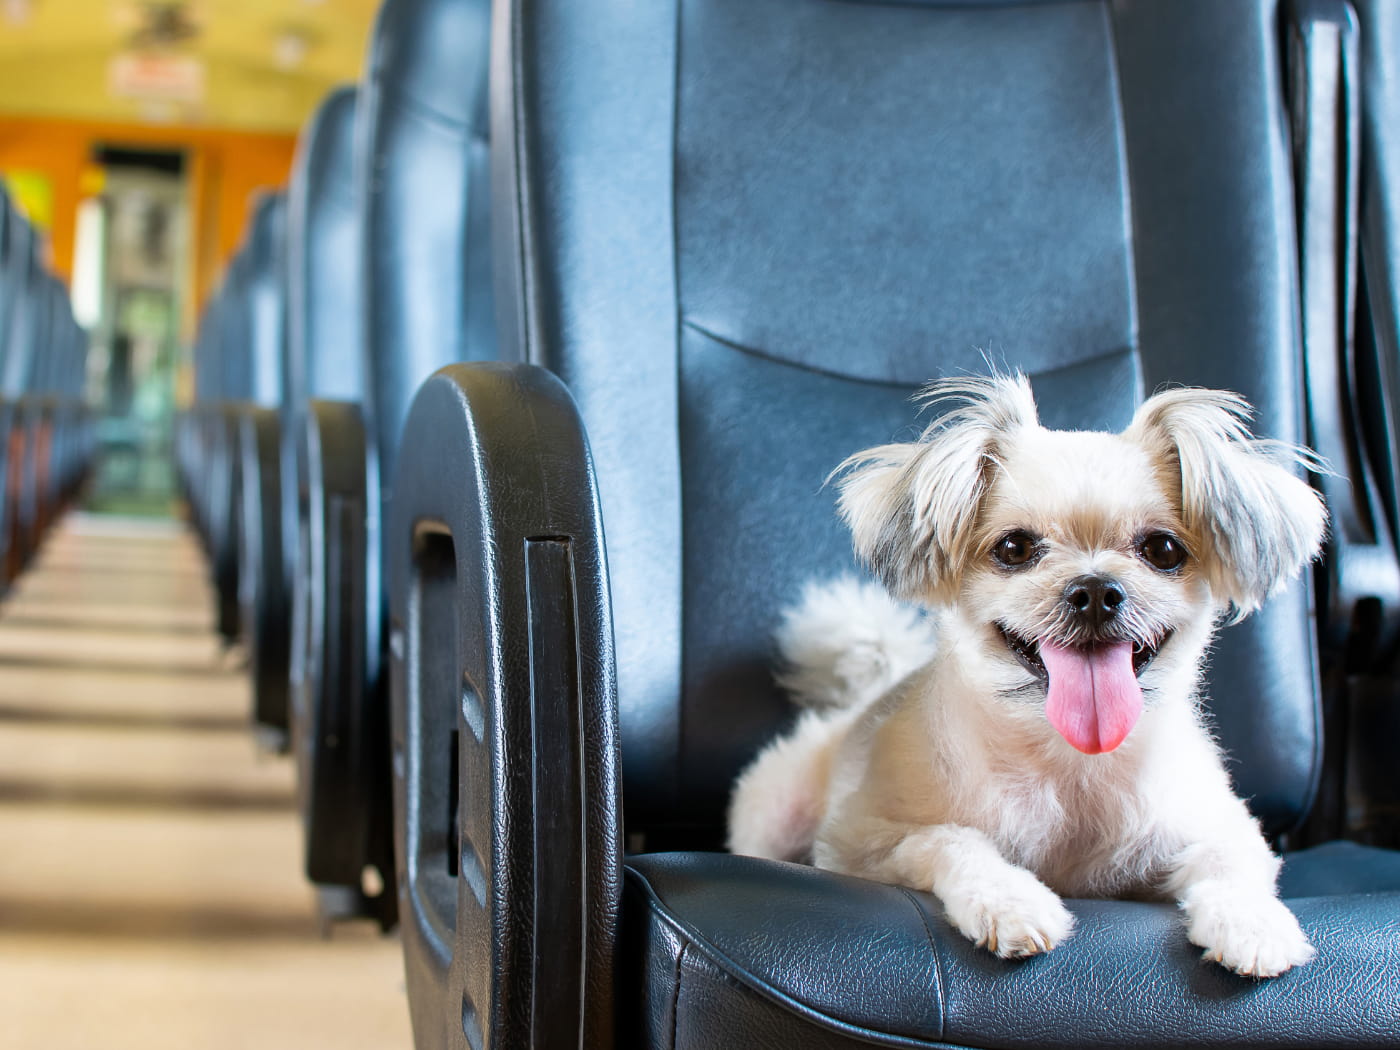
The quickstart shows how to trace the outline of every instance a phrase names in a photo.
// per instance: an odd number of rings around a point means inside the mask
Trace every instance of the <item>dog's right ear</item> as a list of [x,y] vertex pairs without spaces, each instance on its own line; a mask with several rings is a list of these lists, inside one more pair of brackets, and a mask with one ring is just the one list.
[[977,516],[1000,440],[1012,431],[1037,424],[1037,414],[1028,381],[1018,374],[981,379],[962,379],[933,384],[920,397],[929,403],[962,402],[931,425],[916,442],[877,446],[851,456],[837,468],[840,515],[851,530],[856,554],[898,599],[943,604],[955,596],[973,541]]

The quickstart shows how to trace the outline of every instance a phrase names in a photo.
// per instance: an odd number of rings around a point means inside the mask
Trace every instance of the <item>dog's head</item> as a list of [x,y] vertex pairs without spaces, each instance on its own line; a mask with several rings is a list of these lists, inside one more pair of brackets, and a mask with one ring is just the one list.
[[1315,492],[1294,473],[1307,453],[1250,437],[1247,404],[1233,393],[1173,388],[1146,401],[1124,433],[1050,431],[1040,426],[1028,381],[1020,375],[934,385],[929,399],[960,402],[913,443],[880,446],[852,456],[840,469],[840,508],[860,556],[898,597],[950,608],[980,642],[980,656],[1005,693],[1043,697],[1048,718],[1065,739],[1087,754],[1113,750],[1127,736],[1142,709],[1144,689],[1189,692],[1215,621],[1224,616],[1241,619],[1315,557],[1325,529],[1325,509]]

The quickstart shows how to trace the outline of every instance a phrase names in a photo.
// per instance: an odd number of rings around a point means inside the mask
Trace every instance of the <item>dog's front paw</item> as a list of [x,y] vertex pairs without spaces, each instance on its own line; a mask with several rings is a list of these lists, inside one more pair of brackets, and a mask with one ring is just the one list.
[[1056,894],[1028,872],[1018,869],[1009,869],[959,893],[950,893],[942,898],[949,920],[970,940],[1003,958],[1021,958],[1047,952],[1071,935],[1075,919]]
[[1198,894],[1186,904],[1189,940],[1204,950],[1204,957],[1244,976],[1274,977],[1311,960],[1316,953],[1291,911],[1277,898],[1249,896],[1233,892]]

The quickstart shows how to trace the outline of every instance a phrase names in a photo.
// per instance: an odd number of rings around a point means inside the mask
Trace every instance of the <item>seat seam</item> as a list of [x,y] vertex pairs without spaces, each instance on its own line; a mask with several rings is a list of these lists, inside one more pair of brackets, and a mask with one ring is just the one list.
[[684,959],[691,942],[687,940],[682,940],[677,956],[673,991],[672,996],[672,1027],[670,1044],[671,1050],[676,1050],[678,1043],[679,1020],[678,1018]]
[[934,964],[934,975],[939,1014],[938,1035],[939,1040],[946,1038],[947,1023],[945,986],[941,956],[924,911],[910,890],[905,887],[897,887],[915,910],[924,929],[929,945]]
[[473,127],[471,121],[461,119],[447,114],[407,92],[400,89],[396,90],[390,85],[380,84],[380,112],[387,110],[392,113],[396,113],[417,118],[430,125],[464,136],[472,135]]
[[747,355],[805,372],[873,386],[909,388],[921,385],[900,380],[891,380],[849,375],[803,362],[791,360],[762,349],[746,345],[718,334],[689,318],[683,316],[680,321],[682,326],[714,342]]
[[[720,345],[760,359],[805,372],[872,386],[918,388],[924,385],[924,380],[911,382],[897,379],[886,379],[846,374],[835,370],[783,357],[764,349],[747,345],[719,334],[690,318],[682,317],[681,326]],[[1129,343],[1094,351],[1074,361],[1030,372],[1030,377],[1034,379],[1085,366],[1123,355],[1137,355],[1137,348]]]
[[509,197],[515,212],[510,216],[518,255],[508,261],[518,283],[518,296],[510,305],[516,316],[517,338],[521,361],[537,364],[539,355],[533,341],[536,335],[533,320],[533,247],[530,237],[530,209],[525,182],[527,169],[531,159],[528,141],[526,112],[531,100],[527,95],[531,87],[526,76],[522,59],[523,45],[518,3],[512,3],[509,17],[509,36],[508,45],[511,83],[518,85],[509,102],[511,163]]

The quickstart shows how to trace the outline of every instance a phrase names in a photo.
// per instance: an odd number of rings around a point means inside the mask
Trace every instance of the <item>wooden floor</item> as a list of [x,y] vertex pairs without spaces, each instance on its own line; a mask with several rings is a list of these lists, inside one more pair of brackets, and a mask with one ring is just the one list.
[[31,570],[0,607],[0,1046],[17,1050],[121,1050],[318,1050],[407,1050],[411,1045],[398,942],[363,924],[339,925],[329,941],[319,936],[314,898],[302,875],[289,760],[258,753],[247,725],[249,702],[245,681],[213,638],[203,562],[191,537],[174,525],[74,516],[59,526]]

